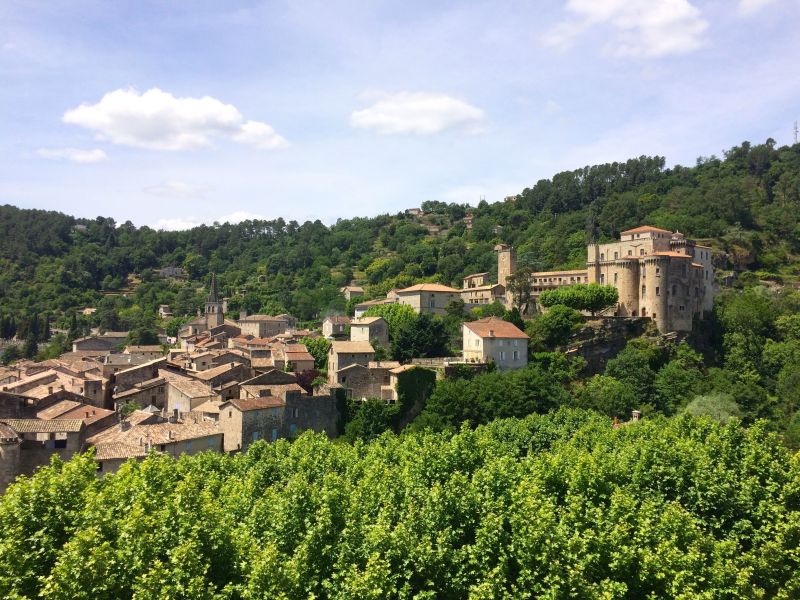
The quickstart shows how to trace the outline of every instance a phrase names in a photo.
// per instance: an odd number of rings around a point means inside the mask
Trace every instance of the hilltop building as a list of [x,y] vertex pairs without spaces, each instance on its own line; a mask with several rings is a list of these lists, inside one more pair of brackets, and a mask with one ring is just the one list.
[[[661,332],[680,331],[691,331],[694,317],[700,317],[713,308],[714,276],[710,248],[699,244],[680,233],[649,226],[643,226],[621,232],[619,241],[603,244],[589,244],[587,248],[587,269],[532,273],[532,295],[535,299],[545,290],[578,283],[595,283],[612,285],[619,291],[619,302],[610,311],[614,316],[629,317],[650,317]],[[512,247],[502,244],[495,247],[498,254],[498,281],[502,286],[516,270],[516,253]],[[512,299],[507,292],[505,302],[510,303]]]

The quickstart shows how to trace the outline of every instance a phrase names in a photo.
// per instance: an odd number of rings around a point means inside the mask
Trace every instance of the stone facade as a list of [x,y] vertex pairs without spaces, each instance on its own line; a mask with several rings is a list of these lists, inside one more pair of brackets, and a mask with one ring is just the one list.
[[471,322],[467,322],[462,325],[463,337],[463,358],[465,362],[487,363],[494,362],[499,370],[506,370],[524,368],[528,363],[528,355],[527,350],[528,336],[511,323],[495,317],[490,317]]
[[344,341],[342,342],[333,342],[329,351],[328,360],[328,375],[329,383],[333,384],[337,383],[337,372],[353,364],[359,364],[365,366],[374,359],[374,350],[369,342],[362,342]]
[[461,295],[461,291],[450,287],[439,284],[426,283],[424,284],[419,284],[397,291],[398,303],[409,305],[419,314],[435,314],[442,315],[446,314],[446,308],[450,302],[460,299]]
[[[620,241],[604,244],[590,244],[587,248],[587,269],[532,273],[532,294],[535,298],[545,290],[578,283],[595,283],[613,285],[619,292],[619,304],[608,311],[610,316],[651,318],[661,332],[679,331],[691,331],[694,318],[712,310],[715,288],[711,249],[686,238],[683,234],[646,226],[621,232]],[[505,282],[517,266],[514,250],[509,246],[501,245],[496,247],[498,254],[498,281]],[[510,303],[511,299],[507,293],[506,301]]]
[[377,344],[384,347],[388,347],[389,343],[389,336],[388,323],[381,317],[364,317],[352,320],[350,326],[350,341],[364,341]]

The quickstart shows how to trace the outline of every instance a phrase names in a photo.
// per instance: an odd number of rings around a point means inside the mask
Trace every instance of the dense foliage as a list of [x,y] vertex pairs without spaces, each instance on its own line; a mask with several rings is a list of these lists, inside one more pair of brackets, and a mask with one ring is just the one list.
[[594,315],[616,304],[618,300],[618,290],[612,285],[590,284],[576,284],[544,291],[540,294],[539,301],[543,307],[565,306],[580,311],[588,311]]
[[561,410],[553,415],[501,421],[455,434],[385,435],[368,444],[340,444],[307,433],[294,442],[255,443],[247,453],[233,456],[209,453],[177,460],[159,455],[125,465],[117,474],[97,479],[91,455],[58,463],[15,485],[0,501],[0,594],[6,597],[83,598],[498,598],[559,597],[596,598],[796,598],[800,592],[800,465],[766,429],[687,418],[646,422],[614,430],[608,420],[586,413]]

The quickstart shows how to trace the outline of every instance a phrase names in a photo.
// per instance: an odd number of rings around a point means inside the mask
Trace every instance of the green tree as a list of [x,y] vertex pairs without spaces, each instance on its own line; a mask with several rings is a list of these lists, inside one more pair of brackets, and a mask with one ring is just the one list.
[[586,381],[584,385],[578,388],[575,393],[576,403],[579,407],[595,410],[609,417],[618,417],[624,420],[630,415],[632,410],[638,408],[642,402],[637,396],[632,386],[607,375],[596,375]]
[[576,284],[543,291],[538,298],[543,307],[552,307],[558,305],[563,305],[578,310],[589,311],[594,315],[616,304],[618,300],[618,291],[614,286],[593,283],[589,284]]

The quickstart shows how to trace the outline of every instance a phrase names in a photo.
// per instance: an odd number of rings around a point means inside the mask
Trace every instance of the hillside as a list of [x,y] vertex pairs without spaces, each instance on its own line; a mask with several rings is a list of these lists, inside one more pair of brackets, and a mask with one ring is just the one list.
[[[482,202],[475,208],[432,201],[422,204],[427,213],[421,217],[404,214],[341,220],[329,228],[320,222],[249,221],[168,232],[114,222],[111,218],[79,219],[59,213],[0,206],[0,301],[4,314],[20,319],[26,315],[48,313],[60,316],[70,309],[96,305],[124,314],[126,310],[152,316],[159,303],[171,303],[178,314],[195,312],[203,296],[197,289],[213,270],[217,272],[223,294],[231,298],[230,311],[290,312],[304,319],[345,308],[337,289],[353,279],[366,285],[368,295],[379,295],[391,288],[430,279],[456,285],[466,273],[497,270],[493,247],[499,241],[517,246],[521,263],[536,269],[582,266],[588,232],[602,240],[614,238],[620,230],[643,223],[682,232],[714,246],[719,271],[753,271],[756,277],[787,282],[797,282],[800,250],[800,145],[776,148],[770,139],[763,145],[744,143],[726,152],[724,158],[701,158],[694,167],[664,168],[664,157],[646,157],[559,173],[526,189],[512,199],[492,204]],[[182,266],[190,275],[190,286],[155,281],[148,270],[167,266]],[[106,294],[127,286],[130,274],[140,274],[146,285],[132,300]],[[468,211],[473,216],[471,229],[463,221]]]

